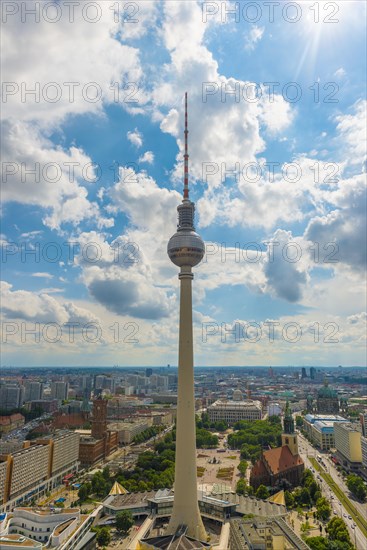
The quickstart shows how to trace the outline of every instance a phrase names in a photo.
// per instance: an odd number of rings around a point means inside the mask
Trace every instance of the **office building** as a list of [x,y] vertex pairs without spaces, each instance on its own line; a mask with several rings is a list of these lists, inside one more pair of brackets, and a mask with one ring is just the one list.
[[108,425],[109,430],[113,431],[118,433],[118,444],[123,445],[130,444],[133,440],[135,436],[152,426],[153,419],[150,417],[144,418],[146,419],[137,420],[133,422],[118,422]]
[[262,419],[262,407],[260,401],[247,400],[239,401],[234,401],[218,400],[209,406],[207,410],[210,422],[214,422],[223,420],[231,425],[241,420],[245,420],[250,421]]
[[304,418],[303,428],[313,443],[322,450],[327,450],[335,447],[334,430],[335,423],[343,423],[347,422],[346,419],[339,415],[325,414],[307,414]]
[[359,425],[347,422],[343,423],[335,423],[334,426],[336,457],[342,466],[349,472],[358,472],[362,464],[362,455],[361,438],[362,436]]

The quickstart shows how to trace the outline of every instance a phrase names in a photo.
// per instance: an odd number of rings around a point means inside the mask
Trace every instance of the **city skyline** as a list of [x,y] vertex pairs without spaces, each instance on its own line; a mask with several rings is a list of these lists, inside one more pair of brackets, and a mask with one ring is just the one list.
[[[206,255],[196,272],[193,319],[197,366],[365,365],[365,234],[364,63],[360,55],[365,42],[365,3],[321,3],[301,2],[286,10],[232,13],[223,9],[225,3],[165,2],[135,2],[136,13],[116,12],[115,2],[101,4],[100,19],[92,23],[93,12],[75,9],[73,23],[65,6],[60,5],[60,21],[51,24],[52,10],[40,14],[38,22],[28,14],[6,12],[4,30],[3,168],[2,301],[2,365],[27,366],[101,365],[154,366],[176,363],[176,320],[178,297],[175,269],[166,262],[165,246],[175,221],[173,212],[180,197],[183,156],[183,92],[188,89],[192,114],[190,184],[198,215],[197,227],[206,244]],[[48,50],[38,36],[57,47]],[[20,54],[18,61],[12,58],[15,43]]]

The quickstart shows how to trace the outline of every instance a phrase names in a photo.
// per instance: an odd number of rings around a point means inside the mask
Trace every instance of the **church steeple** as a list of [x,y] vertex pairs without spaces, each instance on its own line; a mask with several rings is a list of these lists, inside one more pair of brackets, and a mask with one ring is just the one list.
[[298,455],[298,446],[297,435],[295,434],[294,421],[288,400],[287,399],[286,406],[284,416],[283,426],[282,441],[282,446],[287,445],[293,455]]
[[287,399],[284,417],[284,424],[283,422],[284,432],[282,433],[289,434],[294,434],[294,420],[290,409],[289,402]]

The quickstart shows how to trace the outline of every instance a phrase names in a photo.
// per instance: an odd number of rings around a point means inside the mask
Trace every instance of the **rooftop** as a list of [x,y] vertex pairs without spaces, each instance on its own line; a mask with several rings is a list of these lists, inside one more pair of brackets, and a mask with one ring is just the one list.
[[262,459],[255,464],[253,468],[253,474],[257,475],[265,473],[264,469],[263,460],[267,463],[269,468],[273,474],[277,474],[283,471],[285,471],[296,466],[302,465],[303,461],[299,455],[293,455],[287,445],[280,447],[269,450],[263,452]]
[[345,422],[340,425],[337,425],[344,430],[351,432],[357,432],[361,433],[361,429],[360,424],[354,423],[354,424],[349,422]]
[[237,401],[221,400],[217,400],[212,404],[208,407],[209,409],[218,408],[223,408],[235,410],[248,409],[252,408],[261,409],[261,405],[260,401],[249,400]]
[[346,422],[346,419],[339,415],[321,414],[308,414],[305,416],[305,420],[310,423],[314,423],[317,421],[323,421],[342,422]]
[[4,545],[8,546],[34,548],[42,548],[42,543],[33,540],[26,537],[22,535],[16,534],[9,534],[0,536],[0,548]]

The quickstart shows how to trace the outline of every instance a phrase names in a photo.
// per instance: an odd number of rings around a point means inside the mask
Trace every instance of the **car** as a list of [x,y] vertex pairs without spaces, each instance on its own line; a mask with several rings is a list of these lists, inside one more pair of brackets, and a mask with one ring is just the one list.
[[351,528],[354,529],[355,529],[355,528],[354,524],[351,524]]
[[343,513],[343,517],[347,518],[347,514],[345,513]]
[[336,515],[337,515],[337,511],[335,510],[333,510],[333,514]]
[[353,516],[348,515],[348,519],[350,519],[351,521],[352,517]]

